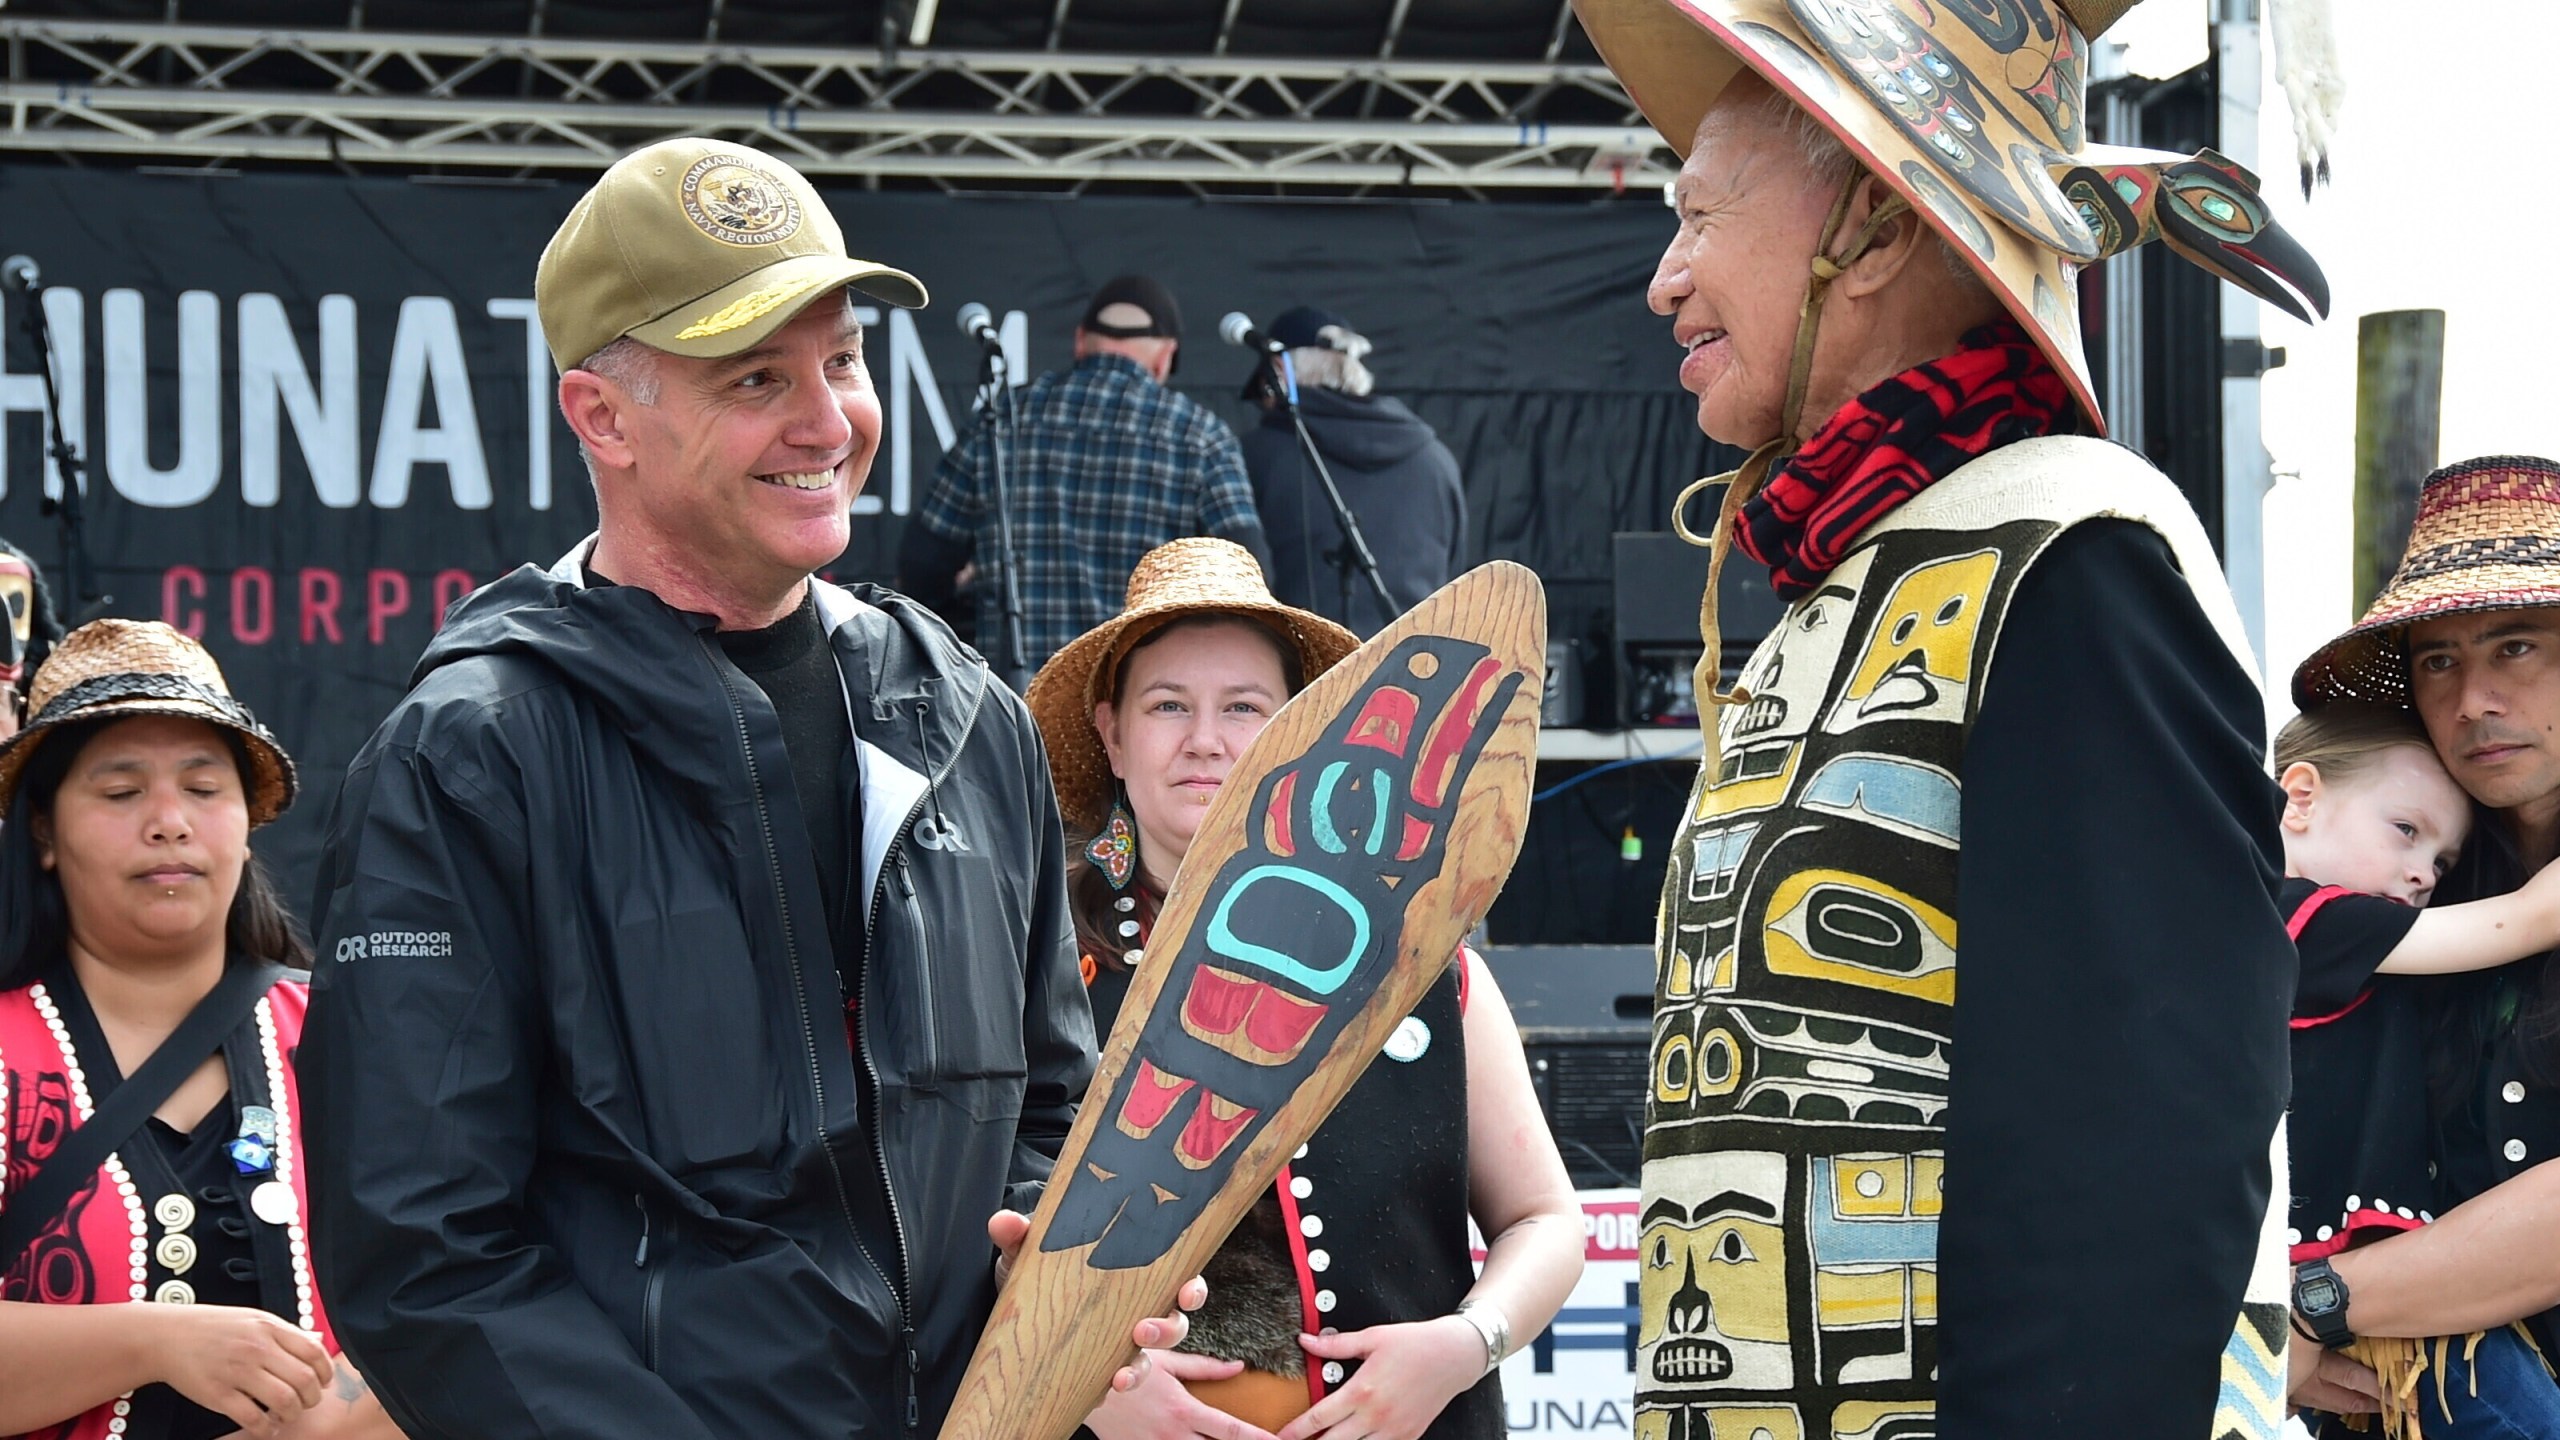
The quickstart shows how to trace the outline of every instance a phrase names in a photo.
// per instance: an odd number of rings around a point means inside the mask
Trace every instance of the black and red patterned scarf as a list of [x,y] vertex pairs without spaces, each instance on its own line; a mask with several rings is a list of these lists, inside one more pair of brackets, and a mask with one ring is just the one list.
[[1734,547],[1768,567],[1776,594],[1789,602],[1811,592],[1865,530],[1913,495],[1967,462],[2020,439],[2066,431],[2074,424],[2071,395],[2063,379],[2019,325],[2004,320],[1969,331],[1956,351],[1897,374],[1864,392],[1839,411],[1739,509]]

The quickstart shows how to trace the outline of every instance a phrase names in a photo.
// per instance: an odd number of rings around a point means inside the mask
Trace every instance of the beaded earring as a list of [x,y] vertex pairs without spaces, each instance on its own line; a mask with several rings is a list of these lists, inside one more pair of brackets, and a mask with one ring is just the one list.
[[1133,817],[1127,806],[1125,795],[1115,791],[1114,800],[1104,825],[1085,848],[1084,855],[1104,876],[1113,891],[1125,891],[1135,873],[1137,840]]

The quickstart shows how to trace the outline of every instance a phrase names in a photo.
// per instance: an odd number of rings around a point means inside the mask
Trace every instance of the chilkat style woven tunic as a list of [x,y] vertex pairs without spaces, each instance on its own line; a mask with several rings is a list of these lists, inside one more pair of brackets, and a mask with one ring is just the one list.
[[[1871,527],[1815,591],[1792,605],[1742,673],[1752,699],[1716,713],[1721,758],[1701,774],[1668,871],[1661,915],[1643,1185],[1636,1433],[1640,1440],[1907,1440],[1942,1434],[2274,1435],[2281,1428],[2285,1327],[2281,1111],[2292,962],[2266,871],[2275,815],[2237,617],[2184,497],[2132,453],[2090,438],[2021,441],[1954,471]],[[1984,950],[1957,1008],[1958,924]],[[2033,619],[2014,669],[1999,645]],[[1993,694],[2013,720],[1977,727]]]

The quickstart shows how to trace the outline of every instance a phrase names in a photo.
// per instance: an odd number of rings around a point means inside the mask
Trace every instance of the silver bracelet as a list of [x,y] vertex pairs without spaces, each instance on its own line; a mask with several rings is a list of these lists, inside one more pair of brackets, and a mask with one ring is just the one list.
[[1489,1375],[1497,1370],[1510,1351],[1510,1325],[1507,1317],[1497,1308],[1485,1302],[1471,1298],[1460,1302],[1454,1313],[1477,1331],[1484,1344],[1487,1355],[1484,1374]]

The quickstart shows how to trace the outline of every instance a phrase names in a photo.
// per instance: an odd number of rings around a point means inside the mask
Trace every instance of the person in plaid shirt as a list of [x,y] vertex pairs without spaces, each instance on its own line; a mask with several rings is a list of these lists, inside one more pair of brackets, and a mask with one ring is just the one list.
[[[1066,643],[1117,613],[1130,575],[1143,555],[1171,539],[1202,534],[1234,540],[1252,552],[1268,574],[1272,564],[1238,440],[1218,416],[1163,384],[1177,363],[1181,334],[1179,307],[1164,286],[1145,276],[1112,279],[1094,295],[1076,332],[1074,366],[1042,375],[1016,397],[1020,422],[1004,456],[1022,608],[1021,674],[1030,674]],[[944,456],[923,506],[910,519],[900,548],[900,589],[939,609],[948,603],[974,556],[978,647],[1003,662],[1002,585],[993,573],[995,524],[987,428],[981,425]]]

